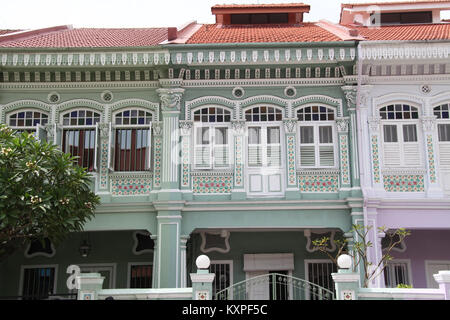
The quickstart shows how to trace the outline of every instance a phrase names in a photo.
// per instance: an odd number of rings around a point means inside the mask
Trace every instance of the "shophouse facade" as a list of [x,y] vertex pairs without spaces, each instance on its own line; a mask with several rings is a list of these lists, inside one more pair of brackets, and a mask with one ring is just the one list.
[[[431,109],[445,104],[448,73],[444,57],[438,62],[441,74],[434,72],[426,84],[433,89],[427,101],[427,111],[417,103],[428,93],[418,92],[415,101],[410,94],[420,86],[403,76],[378,77],[365,71],[373,61],[364,56],[372,45],[361,31],[344,23],[337,25],[328,22],[308,23],[302,20],[311,8],[303,4],[283,5],[219,5],[212,8],[217,23],[209,25],[190,24],[179,30],[172,28],[136,29],[75,29],[65,26],[31,32],[10,32],[0,37],[0,120],[14,129],[35,132],[37,137],[55,143],[65,151],[80,156],[79,163],[91,173],[94,191],[102,198],[94,219],[85,225],[85,232],[73,235],[58,247],[39,248],[34,244],[12,256],[0,266],[1,296],[33,296],[68,293],[66,267],[76,264],[85,272],[100,272],[105,278],[104,288],[179,288],[189,286],[188,273],[195,271],[195,258],[202,253],[212,260],[211,269],[216,275],[215,292],[241,281],[274,272],[301,279],[332,289],[331,273],[337,268],[311,245],[313,239],[326,235],[333,239],[342,234],[352,240],[351,224],[358,223],[422,229],[412,233],[411,241],[436,228],[448,226],[448,194],[445,188],[445,145],[443,150],[444,166],[426,152],[430,146],[437,148],[441,128],[421,133],[417,148],[423,152],[422,168],[384,167],[385,161],[373,151],[382,149],[380,128],[375,134],[366,121],[382,114],[378,109],[401,103],[411,103],[409,113],[416,127],[421,129],[423,116],[431,116]],[[430,225],[404,223],[402,213],[408,211],[413,201],[419,217],[432,207],[437,220],[427,220]],[[268,283],[248,291],[248,299],[265,299],[271,297]],[[387,207],[398,208],[397,223],[386,224]],[[413,183],[414,191],[389,186],[390,181]],[[434,180],[430,179],[431,157],[435,162]],[[372,255],[380,254],[380,238]],[[378,180],[368,179],[377,168]],[[403,95],[397,92],[396,86],[407,88]],[[386,285],[380,280],[372,286]],[[367,102],[375,100],[377,108]]]

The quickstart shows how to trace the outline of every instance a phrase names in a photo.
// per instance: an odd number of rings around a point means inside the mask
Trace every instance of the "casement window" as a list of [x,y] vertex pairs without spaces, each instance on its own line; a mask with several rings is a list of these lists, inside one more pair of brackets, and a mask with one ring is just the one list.
[[254,168],[269,167],[278,168],[282,166],[281,159],[281,148],[280,125],[275,123],[282,120],[282,112],[278,108],[263,106],[256,107],[246,110],[245,115],[246,122],[249,122],[247,129],[248,135],[248,168]]
[[10,128],[18,132],[27,132],[33,134],[37,139],[42,140],[46,140],[46,131],[44,127],[48,122],[49,118],[48,114],[36,111],[30,110],[23,110],[9,115],[7,122]]
[[297,118],[299,121],[298,128],[299,140],[299,155],[300,167],[307,168],[317,168],[336,167],[337,163],[336,158],[336,143],[335,114],[333,109],[323,106],[308,106],[302,108],[297,111]]
[[150,264],[132,264],[131,266],[130,264],[129,281],[129,288],[152,288],[152,278],[153,266]]
[[78,109],[66,113],[62,115],[62,149],[65,153],[69,153],[73,156],[79,157],[76,160],[78,165],[85,168],[90,172],[97,171],[97,165],[98,143],[99,136],[98,131],[98,124],[101,118],[101,114],[87,109]]
[[380,115],[382,122],[382,126],[384,162],[384,167],[420,167],[422,164],[421,150],[419,141],[421,132],[419,130],[419,113],[417,108],[404,104],[397,104],[384,107],[380,109]]
[[114,116],[114,124],[110,124],[110,145],[109,158],[110,168],[115,171],[145,171],[150,169],[151,164],[150,160],[151,156],[151,129],[152,115],[150,112],[134,108],[118,112]]
[[394,261],[389,261],[386,265],[384,270],[385,286],[389,288],[396,288],[400,284],[411,285],[409,274],[408,263],[406,262],[398,262]]
[[450,104],[444,104],[434,108],[434,114],[437,118],[438,139],[439,149],[439,162],[440,166],[448,168],[450,167],[450,108]]
[[205,107],[194,112],[194,169],[221,169],[230,167],[230,128],[231,114],[228,110],[218,107]]
[[24,267],[22,271],[22,299],[27,300],[38,300],[47,298],[51,295],[55,293],[55,287],[56,267],[37,266],[39,267]]

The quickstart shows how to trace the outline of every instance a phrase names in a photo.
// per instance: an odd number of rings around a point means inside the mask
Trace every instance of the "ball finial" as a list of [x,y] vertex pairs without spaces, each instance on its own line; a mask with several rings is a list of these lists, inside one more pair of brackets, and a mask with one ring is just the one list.
[[198,269],[208,269],[210,265],[210,260],[208,256],[204,255],[200,255],[196,260],[196,264]]
[[344,255],[340,255],[337,260],[338,267],[342,269],[350,269],[350,268],[352,264],[352,260],[351,256],[350,256],[346,254],[342,254]]

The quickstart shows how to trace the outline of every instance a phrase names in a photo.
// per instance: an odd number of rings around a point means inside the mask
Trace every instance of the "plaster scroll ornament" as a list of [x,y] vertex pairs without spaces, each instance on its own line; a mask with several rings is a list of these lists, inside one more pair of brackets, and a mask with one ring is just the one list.
[[213,63],[215,59],[215,55],[214,51],[210,51],[209,54],[209,62],[212,63]]
[[312,49],[308,49],[307,52],[307,56],[308,60],[312,60],[312,56],[313,54]]
[[177,109],[175,110],[180,110],[181,99],[182,97],[182,93],[169,90],[165,92],[159,92],[162,107],[165,109],[172,110]]
[[165,64],[169,64],[170,62],[171,57],[170,53],[165,53],[164,58]]
[[220,62],[222,62],[222,64],[225,60],[226,55],[224,51],[221,51],[219,55]]
[[90,65],[94,65],[95,61],[95,54],[90,54]]
[[426,132],[432,132],[434,129],[436,122],[436,117],[434,116],[425,116],[420,120],[422,121],[423,129]]
[[126,53],[122,53],[122,63],[124,66],[127,62],[127,54]]
[[285,50],[285,60],[288,61],[290,60],[290,52],[291,54],[290,50]]
[[283,120],[283,121],[285,127],[286,133],[295,133],[296,123],[297,125],[298,120],[295,118],[291,119],[287,119]]
[[252,58],[253,62],[257,62],[258,58],[258,51],[256,50],[255,49],[252,53]]
[[100,133],[100,137],[103,138],[108,138],[110,132],[109,123],[99,123],[98,128],[99,126]]
[[162,133],[162,122],[152,122],[152,126],[153,132],[155,136],[160,136]]
[[331,60],[335,60],[334,59],[335,52],[334,49],[329,49],[329,53],[328,51],[329,55],[329,59]]
[[191,64],[193,60],[193,54],[192,52],[188,52],[187,55],[187,60],[188,64]]
[[375,116],[373,117],[369,117],[368,120],[369,128],[371,132],[377,132],[380,130],[381,118],[379,116]]
[[24,57],[24,65],[27,66],[28,66],[30,60],[30,56],[29,54],[25,54]]
[[274,57],[276,62],[278,62],[280,57],[280,53],[279,50],[275,50],[274,53]]
[[349,126],[349,120],[344,118],[337,118],[336,121],[338,132],[342,133],[344,132],[348,132]]
[[106,54],[102,53],[100,56],[100,61],[103,67],[105,65],[106,61]]
[[247,58],[246,53],[246,51],[242,51],[241,54],[241,61],[244,62],[245,62]]
[[236,55],[235,51],[231,51],[230,54],[230,58],[231,62],[235,62],[236,56]]
[[182,135],[186,136],[191,134],[191,129],[193,125],[193,122],[191,121],[185,121],[181,120],[179,123],[179,124],[181,131]]
[[138,57],[137,53],[133,53],[132,60],[133,58],[133,64],[136,65],[138,61]]
[[245,121],[241,121],[239,120],[237,121],[233,121],[231,122],[232,128],[234,132],[235,135],[240,135],[244,133],[245,125]]
[[48,54],[46,56],[46,64],[48,67],[51,63],[51,56],[52,55]]
[[2,57],[2,64],[3,66],[6,65],[7,59],[7,54],[3,54]]
[[318,52],[319,61],[320,60],[324,59],[323,58],[323,49],[319,49]]
[[202,63],[203,61],[203,52],[198,52],[197,57],[197,59],[198,63]]
[[13,56],[13,65],[16,66],[18,61],[18,56],[19,55],[15,54]]
[[345,97],[347,101],[347,106],[350,107],[355,107],[356,105],[356,96],[357,94],[356,89],[351,89],[349,90],[345,90]]
[[264,58],[265,62],[268,62],[269,58],[269,52],[270,51],[266,50],[264,52]]
[[149,55],[148,53],[144,53],[143,58],[144,64],[147,65],[149,61]]
[[302,57],[302,51],[299,49],[296,50],[296,55],[297,61],[300,61]]
[[[36,66],[38,66],[40,63],[40,56],[41,55],[37,54],[35,56],[35,61],[34,61]],[[4,56],[5,63],[3,64],[6,64],[6,53]]]

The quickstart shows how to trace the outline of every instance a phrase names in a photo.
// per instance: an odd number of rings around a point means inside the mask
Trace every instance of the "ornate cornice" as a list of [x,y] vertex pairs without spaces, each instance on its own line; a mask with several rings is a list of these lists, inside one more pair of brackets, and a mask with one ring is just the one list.
[[372,43],[363,43],[358,50],[359,59],[364,60],[417,60],[424,59],[428,60],[433,59],[448,59],[450,51],[450,44],[446,43],[420,43],[418,42],[401,44],[403,43],[384,43],[380,44]]

